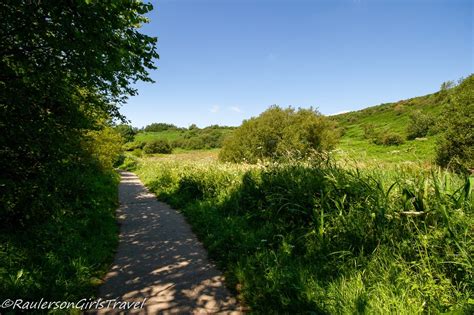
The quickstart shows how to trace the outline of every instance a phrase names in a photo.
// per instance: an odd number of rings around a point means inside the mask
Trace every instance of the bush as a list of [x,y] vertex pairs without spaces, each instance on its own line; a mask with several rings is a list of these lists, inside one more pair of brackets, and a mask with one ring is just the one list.
[[390,132],[388,133],[382,134],[375,138],[374,141],[375,144],[380,145],[390,146],[395,145],[400,145],[404,143],[404,140],[402,136],[396,133]]
[[131,171],[135,170],[138,164],[138,160],[136,156],[127,154],[129,155],[125,155],[124,161],[123,162],[119,167],[119,168],[124,170]]
[[460,85],[453,89],[451,96],[443,115],[444,119],[441,125],[445,131],[443,136],[438,142],[436,150],[436,163],[443,167],[449,167],[458,171],[465,172],[469,169],[474,168],[474,76],[473,74],[460,83]]
[[120,155],[122,151],[122,147],[123,139],[120,134],[115,128],[107,127],[102,127],[102,129],[94,131],[89,131],[86,138],[85,145],[86,150],[96,159],[103,168],[107,169],[111,169],[117,162],[120,158]]
[[376,138],[375,126],[371,123],[369,123],[363,125],[363,135],[364,139],[368,139],[372,140],[375,138]]
[[143,149],[146,143],[144,142],[128,142],[123,145],[123,149],[126,151],[133,151],[139,149]]
[[434,119],[430,115],[424,114],[420,111],[416,111],[411,114],[409,123],[407,127],[407,139],[410,140],[427,136],[430,130],[434,123]]
[[143,146],[143,151],[148,154],[160,153],[163,154],[168,154],[172,153],[172,147],[168,141],[160,139],[161,140],[154,140],[146,143],[144,147]]
[[335,146],[339,133],[337,132],[335,122],[323,116],[317,111],[313,109],[301,109],[297,110],[290,108],[283,109],[277,106],[272,106],[257,117],[244,121],[242,125],[229,137],[224,142],[219,158],[224,161],[236,162],[245,161],[251,163],[255,163],[260,160],[277,160],[290,155],[297,157],[305,157],[316,151],[319,152],[329,150]]

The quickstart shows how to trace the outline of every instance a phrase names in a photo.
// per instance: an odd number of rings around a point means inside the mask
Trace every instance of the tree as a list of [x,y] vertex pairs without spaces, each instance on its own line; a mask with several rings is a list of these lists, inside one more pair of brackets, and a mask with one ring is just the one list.
[[122,117],[118,110],[127,97],[137,93],[131,84],[137,80],[150,81],[147,69],[154,69],[153,60],[158,57],[155,49],[156,39],[140,33],[138,27],[147,20],[144,16],[153,6],[134,0],[108,0],[104,1],[82,0],[65,1],[59,5],[54,1],[6,0],[0,2],[0,95],[0,174],[0,205],[1,224],[8,226],[25,225],[26,220],[47,218],[49,212],[54,211],[51,200],[57,200],[56,204],[65,204],[63,191],[69,191],[74,176],[90,166],[86,164],[93,158],[84,147],[84,141],[89,131],[102,128],[102,121]]
[[410,116],[410,121],[407,127],[407,139],[410,140],[417,138],[425,137],[429,133],[430,129],[434,124],[434,119],[430,115],[422,113],[421,111],[414,111]]
[[232,135],[224,141],[223,147],[219,155],[220,160],[238,162],[243,161],[254,163],[259,160],[272,159],[280,159],[290,155],[294,157],[305,157],[316,151],[324,151],[332,149],[337,141],[338,133],[336,132],[334,123],[313,109],[301,109],[297,110],[290,108],[283,109],[277,106],[272,106],[257,117],[244,121],[242,125],[234,131]]
[[144,129],[144,131],[149,132],[160,132],[170,130],[176,130],[180,129],[176,126],[172,124],[164,123],[151,123],[153,124],[147,125]]
[[451,168],[458,171],[465,172],[469,169],[474,168],[474,75],[471,75],[462,81],[455,89],[452,93],[443,114],[442,129],[446,131],[438,142],[436,150],[436,161],[438,165]]
[[445,91],[450,89],[454,87],[455,85],[454,81],[449,80],[444,82],[443,82],[440,87],[440,91]]
[[136,132],[132,126],[124,124],[120,124],[116,126],[115,129],[121,136],[125,142],[132,142],[134,139],[135,134],[136,136]]

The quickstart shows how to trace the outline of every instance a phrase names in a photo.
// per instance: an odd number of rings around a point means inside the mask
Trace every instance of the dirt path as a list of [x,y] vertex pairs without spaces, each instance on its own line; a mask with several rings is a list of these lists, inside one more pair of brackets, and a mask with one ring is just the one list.
[[[105,299],[116,299],[126,301],[142,301],[147,298],[144,309],[134,311],[138,313],[159,314],[240,314],[239,307],[235,299],[224,286],[222,275],[208,259],[206,251],[191,230],[182,215],[165,204],[157,201],[154,195],[148,192],[135,174],[128,172],[121,172],[122,177],[119,189],[120,206],[118,214],[121,227],[119,247],[112,267],[100,289],[100,298]],[[110,310],[99,311],[99,313],[115,312]]]

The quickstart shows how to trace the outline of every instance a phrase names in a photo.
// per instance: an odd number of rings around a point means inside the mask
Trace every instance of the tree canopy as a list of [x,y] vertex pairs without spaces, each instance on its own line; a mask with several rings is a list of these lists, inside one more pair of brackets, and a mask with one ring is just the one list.
[[70,190],[61,188],[74,182],[74,171],[86,166],[86,161],[94,159],[84,147],[85,139],[91,136],[88,130],[103,128],[103,121],[110,121],[115,118],[123,119],[118,109],[128,96],[137,94],[132,84],[138,80],[149,81],[148,69],[154,69],[154,59],[159,57],[155,48],[157,39],[141,33],[138,28],[148,20],[144,15],[152,9],[152,5],[134,0],[113,0],[99,1],[87,0],[55,1],[7,0],[0,2],[0,96],[0,142],[1,204],[0,213],[5,219],[1,223],[22,222],[36,214],[45,213],[55,208],[45,200],[65,200],[60,191]]
[[272,106],[257,117],[252,118],[243,122],[225,142],[219,156],[221,160],[235,162],[243,161],[253,163],[259,160],[284,158],[289,155],[293,157],[305,157],[316,151],[325,151],[333,148],[337,141],[337,133],[333,122],[319,113],[316,109],[300,109],[296,110],[292,107],[284,109],[277,106]]

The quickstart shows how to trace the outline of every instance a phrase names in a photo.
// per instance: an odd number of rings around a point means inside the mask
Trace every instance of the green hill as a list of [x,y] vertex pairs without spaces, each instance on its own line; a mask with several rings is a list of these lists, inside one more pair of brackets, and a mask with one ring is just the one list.
[[[157,140],[164,140],[169,142],[173,148],[188,150],[196,150],[220,148],[223,140],[235,127],[219,126],[215,125],[203,128],[199,128],[195,126],[189,128],[180,128],[170,125],[172,127],[158,131],[147,131],[146,127],[144,131],[139,132],[135,135],[133,143],[126,144],[126,150],[133,150],[137,148],[142,148],[146,143]],[[164,124],[154,124],[157,125],[166,125]]]
[[[342,135],[337,152],[339,157],[360,161],[373,162],[415,162],[430,163],[434,157],[436,141],[438,136],[435,122],[431,127],[427,136],[407,141],[408,134],[407,129],[411,121],[411,116],[420,113],[433,118],[434,122],[437,121],[451,93],[455,92],[455,88],[427,95],[366,108],[362,110],[332,116],[338,122]],[[373,143],[376,137],[382,138],[390,134],[398,136],[404,142],[397,145],[386,145]]]

